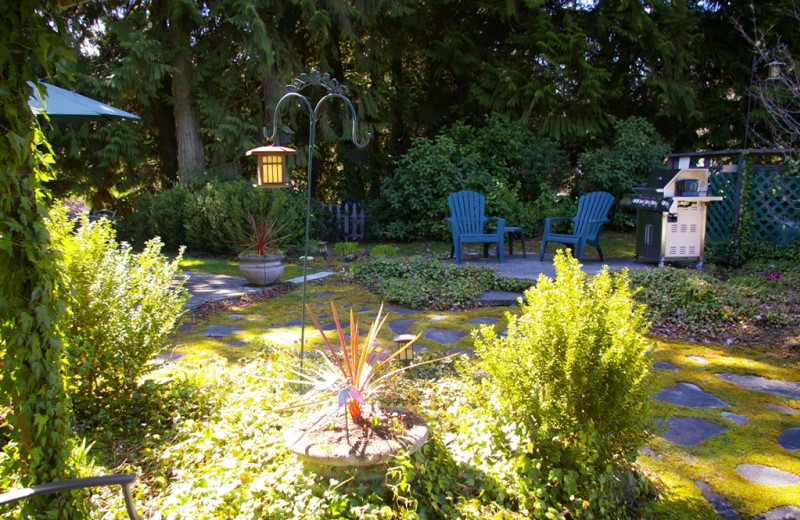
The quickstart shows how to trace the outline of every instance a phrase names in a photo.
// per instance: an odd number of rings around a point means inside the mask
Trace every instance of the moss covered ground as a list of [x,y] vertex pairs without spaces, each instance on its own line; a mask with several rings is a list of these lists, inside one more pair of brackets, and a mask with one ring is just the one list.
[[[796,455],[778,447],[777,438],[785,428],[799,425],[797,416],[768,407],[770,403],[800,410],[800,400],[747,390],[722,380],[715,375],[722,372],[746,375],[757,375],[775,380],[800,381],[797,356],[778,345],[745,345],[706,343],[698,337],[692,343],[654,337],[653,362],[672,362],[678,370],[652,370],[653,391],[682,382],[695,384],[730,403],[730,407],[707,409],[682,407],[656,401],[652,412],[655,417],[697,417],[724,425],[728,431],[694,447],[682,447],[658,437],[653,438],[637,461],[651,476],[661,491],[658,500],[649,503],[638,513],[640,518],[714,519],[719,517],[694,482],[703,481],[733,505],[743,518],[754,518],[773,508],[785,505],[800,505],[800,486],[771,487],[750,483],[736,472],[738,464],[762,464],[800,475],[800,461]],[[179,364],[190,371],[221,358],[233,366],[259,355],[265,344],[297,349],[300,336],[300,325],[285,325],[300,317],[301,294],[299,289],[282,296],[241,307],[231,305],[221,312],[189,320],[192,328],[176,334],[172,351],[183,356]],[[497,317],[495,328],[503,331],[507,322],[506,312],[518,312],[518,307],[506,308],[484,308],[454,311],[420,311],[407,315],[395,315],[394,319],[414,319],[410,332],[418,333],[432,327],[462,331],[468,334],[446,348],[470,348],[474,345],[470,332],[477,326],[467,323],[473,317]],[[308,286],[309,300],[315,313],[328,313],[331,299],[340,310],[347,304],[357,309],[377,309],[381,298],[356,285],[334,277],[321,282],[311,282]],[[630,235],[612,236],[604,248],[608,257],[632,255]],[[449,248],[444,242],[409,245],[402,253],[444,256]],[[208,338],[203,333],[209,325],[227,325],[241,328],[241,332],[227,338]],[[315,258],[311,268],[342,272],[348,267],[342,259]],[[750,418],[747,424],[739,425],[720,416],[721,411],[729,411]],[[185,260],[184,268],[224,272],[224,266],[207,268],[202,263]],[[312,349],[321,346],[319,333],[308,331],[307,346]],[[284,278],[299,275],[296,263],[287,270]],[[387,327],[380,338],[387,343],[391,340],[392,333]],[[445,347],[428,343],[433,355]]]

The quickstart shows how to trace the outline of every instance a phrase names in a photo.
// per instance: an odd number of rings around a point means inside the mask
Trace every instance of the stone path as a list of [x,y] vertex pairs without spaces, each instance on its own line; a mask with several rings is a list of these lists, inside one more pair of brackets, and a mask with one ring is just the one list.
[[[671,404],[677,415],[655,419],[656,425],[661,426],[661,437],[670,443],[687,448],[698,446],[717,436],[735,435],[735,428],[748,425],[750,421],[746,410],[737,410],[720,396],[714,395],[691,381],[682,381],[656,392],[654,399]],[[475,352],[470,348],[449,346],[467,335],[463,330],[452,330],[439,324],[448,316],[444,314],[422,318],[416,310],[393,306],[385,306],[392,314],[388,325],[394,335],[406,334],[422,320],[426,320],[424,336],[414,345],[417,353],[433,347],[445,354],[456,353],[472,356]],[[187,272],[187,287],[192,295],[188,307],[195,307],[202,302],[230,298],[261,289],[247,285],[241,278]],[[756,392],[782,397],[800,399],[800,383],[772,380],[756,375],[741,375],[729,373],[717,373],[719,380]],[[752,485],[775,488],[800,485],[800,477],[781,468],[748,463],[745,456],[735,472]],[[775,449],[794,453],[800,451],[800,417],[792,419],[800,410],[775,403],[766,403],[772,409],[786,414],[787,426],[776,440]],[[471,263],[486,264],[497,268],[501,275],[536,278],[541,271],[547,274],[546,263],[522,261],[521,257],[510,257],[506,265],[501,266],[490,259],[474,259]],[[696,483],[702,495],[724,520],[742,519],[729,500],[703,480]],[[210,325],[202,333],[233,347],[245,345],[249,342],[239,336],[244,329],[239,326]],[[800,504],[785,504],[759,515],[755,520],[800,520]],[[522,294],[493,291],[484,295],[480,301],[484,305],[515,305]],[[267,332],[286,335],[281,339],[291,342],[299,341],[300,318],[269,328]],[[684,416],[686,408],[721,409],[718,421]],[[496,324],[501,320],[491,315],[468,320],[474,327]],[[681,368],[670,362],[653,363],[655,370],[674,371]],[[700,356],[690,356],[691,366],[707,369],[708,361]],[[320,314],[319,319],[329,331],[333,326],[330,315]],[[235,320],[254,320],[260,317],[236,314],[229,314]],[[167,361],[179,359],[182,355],[166,353],[161,357]],[[373,316],[378,309],[360,308],[358,312]],[[316,298],[332,297],[336,293],[318,293],[310,296]],[[586,272],[599,271],[599,262],[594,262]],[[310,275],[318,279],[334,273],[321,272]],[[643,267],[629,262],[615,267]],[[643,454],[655,455],[650,448],[644,448]],[[303,283],[300,276],[292,283]],[[314,329],[310,318],[306,325]]]
[[[722,419],[717,422],[694,417],[672,416],[665,419],[657,418],[655,423],[662,428],[661,438],[678,445],[686,447],[697,446],[718,435],[735,434],[726,424],[726,420],[739,425],[747,425],[751,419],[744,415],[726,410],[719,413]],[[665,388],[654,394],[654,399],[676,406],[676,412],[682,408],[733,408],[730,404],[692,383],[680,382],[669,388]],[[771,380],[760,376],[717,373],[720,379],[743,388],[757,392],[800,399],[800,383],[795,382]],[[800,476],[781,469],[760,464],[752,464],[743,462],[736,467],[737,474],[754,485],[772,488],[800,485]],[[737,520],[742,518],[728,499],[720,494],[705,481],[696,481],[703,496],[714,508],[723,520]],[[776,441],[774,450],[800,451],[800,427],[785,428]],[[800,509],[794,504],[787,504],[761,514],[756,520],[800,520]],[[680,368],[671,363],[663,362],[652,365],[656,370],[676,370]],[[690,356],[691,361],[701,366],[708,364],[707,360],[699,356]],[[772,409],[795,410],[771,403]]]

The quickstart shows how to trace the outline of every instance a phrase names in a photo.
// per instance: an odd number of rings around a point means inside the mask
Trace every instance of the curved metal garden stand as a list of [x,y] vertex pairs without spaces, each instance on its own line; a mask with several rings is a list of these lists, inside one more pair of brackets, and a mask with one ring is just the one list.
[[[269,140],[274,144],[279,143],[278,136],[278,130],[279,112],[283,102],[291,98],[297,98],[305,105],[309,113],[309,138],[307,167],[306,210],[305,237],[305,251],[303,265],[303,277],[301,339],[300,357],[302,361],[304,353],[306,317],[307,271],[309,249],[311,190],[313,155],[316,136],[316,124],[320,111],[321,106],[329,99],[339,99],[345,102],[350,109],[353,118],[352,131],[352,140],[357,148],[365,148],[369,142],[372,134],[368,133],[363,143],[359,141],[357,136],[358,122],[356,111],[350,100],[346,97],[349,92],[346,86],[340,85],[338,81],[327,73],[323,75],[318,71],[313,71],[309,74],[303,74],[286,87],[286,92],[280,99],[275,108],[273,126],[273,133]],[[301,93],[307,88],[316,86],[323,88],[328,92],[320,98],[314,108],[306,96]]]

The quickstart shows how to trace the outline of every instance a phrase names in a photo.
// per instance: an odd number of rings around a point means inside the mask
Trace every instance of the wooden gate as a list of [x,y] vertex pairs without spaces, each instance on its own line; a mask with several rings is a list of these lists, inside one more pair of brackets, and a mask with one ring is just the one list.
[[339,202],[335,205],[328,203],[328,209],[333,221],[337,240],[354,241],[362,240],[366,238],[366,223],[367,219],[364,208],[356,202],[348,202],[343,203]]

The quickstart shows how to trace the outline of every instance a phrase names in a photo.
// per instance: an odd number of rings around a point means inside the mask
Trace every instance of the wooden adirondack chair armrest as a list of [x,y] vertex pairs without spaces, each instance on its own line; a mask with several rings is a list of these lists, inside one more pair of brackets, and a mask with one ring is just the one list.
[[136,479],[136,473],[127,473],[123,474],[89,477],[57,481],[11,490],[0,494],[0,504],[5,504],[36,496],[57,492],[93,487],[120,485],[122,488],[128,514],[131,520],[144,520],[137,513],[134,506],[130,486]]
[[574,217],[549,217],[545,218],[544,227],[544,234],[546,235],[552,233],[552,223],[560,221],[570,221],[574,222]]

